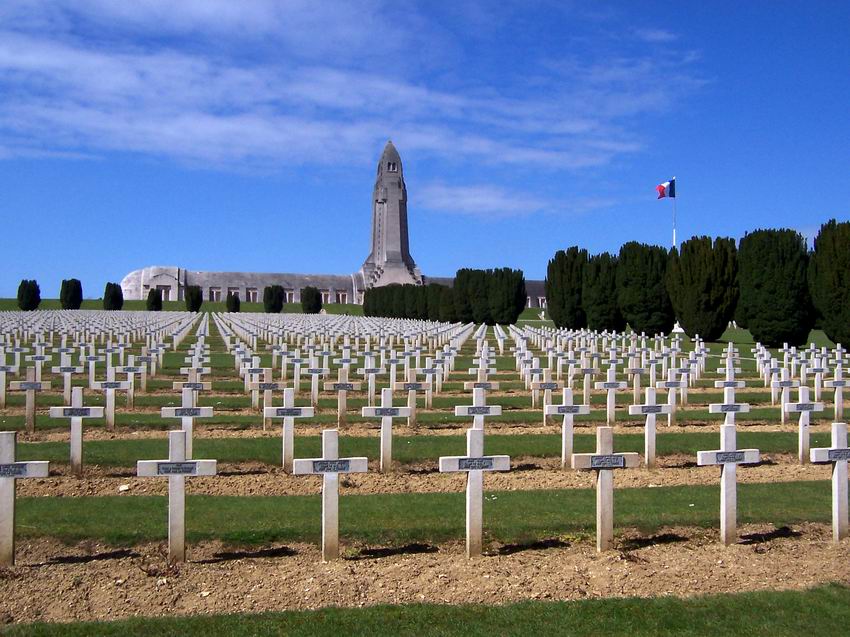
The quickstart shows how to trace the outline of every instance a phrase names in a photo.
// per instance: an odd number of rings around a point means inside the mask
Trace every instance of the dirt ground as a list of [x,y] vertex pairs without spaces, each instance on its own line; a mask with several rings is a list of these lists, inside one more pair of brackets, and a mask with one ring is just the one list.
[[[50,479],[20,480],[17,485],[18,495],[24,497],[58,496],[65,497],[119,495],[167,495],[167,480],[135,477],[135,469],[129,468],[86,467],[83,479],[68,474],[65,466],[51,471]],[[257,463],[234,465],[223,463],[218,466],[219,475],[212,477],[198,477],[187,480],[187,493],[222,496],[256,496],[308,495],[319,493],[321,488],[321,476],[291,476],[279,468]],[[369,473],[345,475],[341,479],[341,494],[412,493],[463,492],[466,483],[464,474],[439,474],[436,463],[404,466],[401,470],[380,474],[378,464],[371,461]],[[594,472],[561,470],[559,458],[524,458],[512,458],[512,470],[508,472],[489,472],[485,478],[485,489],[492,491],[577,488],[594,487]],[[675,455],[660,457],[658,468],[650,470],[645,468],[614,472],[615,488],[718,484],[719,469],[715,467],[696,467],[694,456]],[[738,481],[744,483],[784,482],[802,480],[829,480],[832,468],[827,465],[798,465],[795,457],[787,454],[773,454],[763,456],[764,465],[738,467]]]
[[741,542],[728,548],[719,544],[716,531],[672,527],[648,538],[630,530],[618,536],[616,550],[598,555],[591,539],[554,538],[531,545],[492,546],[486,556],[467,561],[462,544],[434,546],[414,545],[393,549],[344,546],[345,559],[323,565],[318,546],[299,544],[233,550],[216,541],[188,546],[190,562],[174,569],[167,568],[162,543],[120,549],[91,542],[68,546],[49,539],[23,540],[18,547],[18,565],[0,572],[0,622],[107,620],[127,617],[248,612],[293,609],[313,609],[331,605],[348,607],[421,602],[498,604],[529,599],[565,600],[618,596],[689,595],[769,589],[798,589],[832,581],[850,584],[846,566],[850,553],[850,542],[832,545],[830,529],[826,525],[802,524],[791,529],[760,525],[741,527]]

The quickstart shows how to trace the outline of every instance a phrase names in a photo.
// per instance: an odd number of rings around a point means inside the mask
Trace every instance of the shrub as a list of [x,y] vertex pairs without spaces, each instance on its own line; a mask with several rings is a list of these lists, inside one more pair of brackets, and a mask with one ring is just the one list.
[[[280,313],[283,307],[285,296],[285,292],[282,286],[278,285],[273,285],[264,287],[263,300],[264,311],[267,313]],[[303,304],[303,296],[302,298],[302,306]]]
[[29,311],[37,309],[41,301],[40,292],[40,288],[36,280],[25,280],[20,281],[17,295],[18,307],[24,311]]
[[754,339],[769,347],[777,347],[787,342],[792,345],[804,344],[812,327],[814,316],[807,282],[808,252],[804,238],[798,232],[788,229],[757,230],[747,234],[741,239],[738,254],[740,303],[744,304],[743,313],[746,317],[747,326]]
[[161,311],[163,307],[163,302],[161,290],[157,289],[151,289],[148,294],[146,305],[146,309],[149,311]]
[[82,304],[83,295],[81,282],[77,279],[74,278],[62,281],[60,289],[60,304],[62,309],[69,310],[79,310]]
[[241,303],[239,295],[232,292],[228,292],[226,299],[226,306],[227,312],[234,313],[240,312],[241,307]]
[[123,295],[123,291],[120,285],[121,284],[108,282],[105,287],[103,298],[103,309],[113,311],[122,309],[124,301]]
[[186,310],[190,312],[198,312],[203,304],[203,294],[200,286],[194,285],[190,285],[185,288],[184,295]]
[[818,322],[826,334],[834,343],[850,344],[850,222],[837,222],[833,219],[822,225],[816,238],[808,269],[808,283],[814,306],[820,316]]
[[314,314],[319,313],[322,308],[322,297],[320,292],[316,287],[308,286],[301,290],[301,302],[302,312],[306,314]]
[[712,242],[711,237],[693,237],[682,244],[681,251],[674,250],[670,253],[666,276],[667,286],[677,319],[686,333],[692,338],[697,334],[707,341],[716,341],[721,337],[733,315],[738,297],[737,272],[737,252],[734,239],[728,238],[717,238]]

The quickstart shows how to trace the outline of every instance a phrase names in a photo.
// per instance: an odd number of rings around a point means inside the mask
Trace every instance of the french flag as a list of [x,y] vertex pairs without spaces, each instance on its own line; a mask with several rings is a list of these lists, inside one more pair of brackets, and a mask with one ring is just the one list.
[[675,178],[674,176],[672,179],[655,187],[658,194],[658,199],[667,197],[674,198],[676,197]]

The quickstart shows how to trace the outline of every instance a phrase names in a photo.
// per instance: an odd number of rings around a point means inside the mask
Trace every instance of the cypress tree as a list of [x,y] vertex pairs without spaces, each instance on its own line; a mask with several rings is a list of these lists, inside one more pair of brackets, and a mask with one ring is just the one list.
[[387,286],[390,290],[388,293],[391,299],[389,303],[389,316],[395,318],[404,318],[406,310],[406,294],[404,288],[401,284],[394,284]]
[[280,313],[283,308],[285,297],[285,292],[282,286],[278,285],[273,285],[264,287],[263,298],[264,313]]
[[588,260],[588,251],[574,246],[565,251],[558,251],[548,263],[545,285],[548,312],[557,327],[571,329],[581,329],[587,326],[587,322],[581,299],[583,270]]
[[674,249],[670,252],[666,276],[667,287],[678,321],[686,333],[692,338],[697,334],[708,341],[716,341],[721,337],[733,315],[738,296],[737,275],[737,252],[734,239],[728,238],[716,238],[713,243],[709,236],[691,238],[682,244],[680,252]]
[[[322,308],[322,298],[321,293],[316,287],[308,286],[301,290],[301,302],[302,312],[306,314],[315,314],[320,312]],[[282,308],[284,296],[282,294],[280,307]],[[282,287],[280,292],[283,292]]]
[[29,311],[37,309],[40,304],[41,299],[40,294],[40,288],[36,280],[27,280],[25,279],[20,282],[17,295],[18,307],[24,311]]
[[667,258],[667,251],[659,246],[651,246],[635,242],[628,242],[621,247],[618,258],[616,291],[618,304],[624,319],[634,331],[652,336],[661,333],[669,333],[673,328],[675,319],[665,281]]
[[426,288],[427,319],[433,321],[440,321],[440,308],[444,286],[436,283],[429,283]]
[[77,279],[74,278],[66,280],[62,280],[60,291],[60,304],[62,309],[71,310],[76,310],[80,309],[83,300],[82,287],[81,282]]
[[439,320],[442,322],[448,322],[453,323],[459,321],[455,304],[455,293],[453,288],[445,286],[441,291],[439,314]]
[[203,295],[200,286],[194,285],[190,285],[185,288],[184,295],[186,310],[190,312],[198,312],[203,304]]
[[402,318],[412,318],[416,319],[420,318],[418,314],[418,286],[408,284],[402,285],[404,297],[404,313],[402,314]]
[[456,320],[465,323],[473,322],[472,298],[472,269],[464,268],[457,271],[453,286],[453,294]]
[[118,311],[122,309],[124,301],[123,294],[120,284],[116,283],[108,282],[105,287],[103,298],[103,306],[104,310]]
[[815,241],[808,268],[808,282],[814,306],[822,317],[820,321],[821,327],[829,338],[835,343],[850,344],[850,222],[838,222],[833,219],[821,226]]
[[616,290],[617,286],[617,259],[607,252],[592,256],[583,269],[581,297],[589,328],[594,330],[621,331],[625,330],[625,321],[618,307]]
[[470,303],[472,310],[472,320],[477,323],[482,324],[492,324],[493,320],[490,312],[489,293],[489,280],[492,275],[492,270],[470,270]]
[[163,307],[162,291],[154,288],[149,290],[149,293],[146,302],[146,309],[149,311],[161,311]]
[[232,292],[228,292],[225,303],[227,312],[232,313],[236,313],[240,312],[241,308],[241,301],[239,295]]
[[493,324],[498,323],[505,325],[514,324],[524,308],[526,300],[526,291],[524,275],[522,271],[508,268],[499,268],[489,272],[488,293],[491,320]]
[[808,253],[805,240],[798,232],[790,229],[757,230],[747,234],[741,239],[738,254],[739,271],[738,275],[740,298],[745,305],[744,311],[749,329],[754,339],[769,347],[777,347],[786,342],[793,346],[805,343],[813,323],[813,314],[807,281]]

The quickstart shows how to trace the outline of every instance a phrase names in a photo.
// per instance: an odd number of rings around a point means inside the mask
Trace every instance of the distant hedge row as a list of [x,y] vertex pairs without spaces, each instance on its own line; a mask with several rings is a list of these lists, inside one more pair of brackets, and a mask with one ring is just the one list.
[[514,324],[525,306],[527,298],[523,271],[506,268],[491,270],[462,269],[457,271],[453,287],[432,283],[425,286],[395,284],[366,290],[364,300],[364,315],[371,316],[435,320],[451,322],[471,322],[493,324]]
[[670,333],[676,318],[689,337],[698,334],[707,340],[718,340],[733,317],[739,326],[749,329],[755,340],[772,347],[804,344],[812,327],[821,326],[829,338],[838,343],[850,344],[850,222],[830,221],[822,225],[810,252],[802,235],[792,229],[762,229],[746,234],[737,245],[732,238],[695,237],[683,243],[678,251],[634,242],[625,243],[616,256],[606,253],[590,256],[586,250],[574,247],[556,253],[547,266],[546,291],[549,314],[557,326],[574,329],[621,330],[628,324],[633,330],[649,334]]

